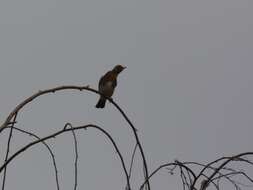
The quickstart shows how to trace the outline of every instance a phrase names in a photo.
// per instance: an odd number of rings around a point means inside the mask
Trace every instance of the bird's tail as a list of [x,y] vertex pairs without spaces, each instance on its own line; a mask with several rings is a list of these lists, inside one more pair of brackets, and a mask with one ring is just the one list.
[[104,108],[105,107],[106,99],[102,97],[100,97],[100,98],[97,104],[96,103],[96,108]]

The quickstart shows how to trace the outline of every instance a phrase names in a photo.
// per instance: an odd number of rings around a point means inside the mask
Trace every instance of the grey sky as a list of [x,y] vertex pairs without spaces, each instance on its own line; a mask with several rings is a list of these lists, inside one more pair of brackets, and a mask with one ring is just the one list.
[[[252,150],[253,78],[253,37],[253,1],[249,0],[155,0],[127,0],[87,0],[83,1],[51,0],[13,0],[0,2],[0,58],[1,62],[0,77],[0,120],[3,121],[7,115],[18,103],[39,90],[61,85],[89,85],[96,88],[99,77],[116,64],[126,64],[127,68],[119,77],[118,86],[114,95],[115,101],[119,103],[139,130],[139,135],[145,151],[150,171],[156,168],[159,164],[176,159],[187,161],[210,161],[218,157]],[[97,124],[109,131],[117,141],[127,161],[134,142],[127,124],[113,106],[108,103],[104,110],[94,109],[98,96],[89,93],[67,92],[42,97],[25,108],[18,118],[19,126],[44,136],[63,127],[66,122],[71,122],[76,125],[92,123]],[[123,189],[125,184],[124,176],[116,153],[103,136],[93,130],[89,130],[78,134],[80,152],[79,165],[79,189]],[[12,163],[9,168],[6,189],[55,189],[54,170],[49,170],[51,161],[44,147],[38,145]],[[74,160],[71,133],[51,141],[58,163],[61,189],[71,189],[73,185],[73,164]],[[181,189],[180,183],[175,176],[170,176],[164,171],[152,179],[151,186],[156,189]],[[135,172],[134,189],[137,188],[142,178],[139,158],[137,159]],[[28,139],[15,133],[14,148],[21,147]],[[1,133],[0,144],[6,143],[4,135]]]

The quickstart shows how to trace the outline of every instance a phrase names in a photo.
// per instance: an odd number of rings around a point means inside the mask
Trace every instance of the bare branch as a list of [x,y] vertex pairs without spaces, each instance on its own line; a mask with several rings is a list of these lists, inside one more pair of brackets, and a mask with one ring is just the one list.
[[182,163],[178,161],[176,161],[172,163],[168,163],[161,165],[156,169],[149,175],[147,180],[145,180],[140,187],[141,190],[143,187],[147,182],[147,181],[148,180],[159,171],[164,168],[166,167],[175,166],[180,166],[188,171],[189,171],[189,172],[192,176],[194,180],[196,177],[195,173],[188,167],[186,166]]
[[[8,126],[12,127],[11,128],[9,134],[8,140],[6,153],[5,160],[5,162],[8,158],[10,149],[10,145],[13,131],[13,129],[12,129],[16,122],[17,114],[16,112],[14,115],[13,122],[11,122],[11,125],[9,121]],[[2,186],[2,190],[6,189],[5,188],[6,177],[7,167],[4,169],[3,181]]]
[[[73,137],[74,139],[75,155],[75,175],[74,175],[75,177],[74,190],[78,189],[77,188],[77,184],[78,174],[77,170],[78,166],[77,168],[78,160],[78,155],[77,140],[76,135],[74,130],[72,130]],[[66,123],[64,129],[66,129],[68,125],[69,126],[70,126],[71,129],[73,129],[73,127],[70,123]]]
[[134,148],[133,153],[131,159],[130,167],[129,172],[129,180],[131,177],[132,168],[133,164],[135,155],[137,147],[137,143]]
[[[60,190],[59,182],[58,177],[58,172],[56,162],[55,157],[53,153],[53,152],[50,147],[46,142],[42,141],[41,142],[44,146],[45,144],[45,146],[48,150],[50,154],[53,161],[53,164],[55,172],[55,176],[56,180],[57,190]],[[36,135],[30,132],[26,131],[22,129],[17,128],[13,126],[12,128],[15,130],[28,135],[33,137],[39,140],[41,139]]]
[[[222,158],[227,160],[223,162],[213,173],[208,179],[208,181],[211,181],[214,176],[224,167],[225,167],[225,164],[226,166],[229,162],[238,160],[240,157],[247,155],[253,155],[253,152],[244,152],[246,153],[242,153],[231,157],[224,157]],[[217,159],[220,160],[222,159]]]
[[56,91],[71,90],[77,90],[81,91],[85,90],[98,94],[102,96],[112,103],[122,115],[130,126],[133,132],[142,157],[144,167],[145,171],[145,178],[147,181],[148,189],[150,190],[150,185],[148,179],[148,169],[144,152],[138,136],[137,134],[137,130],[136,129],[130,120],[125,113],[112,99],[105,96],[98,91],[89,87],[90,86],[76,86],[70,85],[68,86],[61,86],[45,90],[40,91],[29,97],[19,104],[9,115],[5,121],[1,126],[0,129],[0,134],[8,125],[8,124],[16,113],[18,113],[24,106],[32,101],[38,97],[43,95],[51,93],[55,93]]
[[120,158],[121,162],[126,178],[128,187],[129,187],[129,190],[131,189],[128,175],[124,161],[122,155],[119,150],[116,144],[113,139],[108,132],[107,132],[102,128],[98,126],[91,124],[87,124],[89,125],[85,125],[71,128],[65,128],[50,135],[40,139],[34,141],[28,144],[20,149],[7,159],[5,163],[0,167],[0,173],[5,169],[10,162],[20,154],[22,153],[31,147],[32,147],[37,144],[42,142],[56,137],[66,132],[71,132],[73,129],[74,131],[76,130],[92,128],[95,128],[102,132],[106,135],[113,145],[117,152]]

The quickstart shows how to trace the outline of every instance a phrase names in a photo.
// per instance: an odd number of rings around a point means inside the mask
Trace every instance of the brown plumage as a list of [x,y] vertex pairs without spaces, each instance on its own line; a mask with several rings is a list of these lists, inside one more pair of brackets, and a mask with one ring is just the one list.
[[[118,74],[126,68],[121,65],[116,65],[113,69],[113,70],[107,72],[105,75],[100,78],[98,87],[98,91],[108,98],[112,96],[115,88],[117,85],[117,78]],[[106,99],[105,97],[101,96],[100,97],[100,98],[97,104],[96,103],[96,108],[103,108],[105,107]]]

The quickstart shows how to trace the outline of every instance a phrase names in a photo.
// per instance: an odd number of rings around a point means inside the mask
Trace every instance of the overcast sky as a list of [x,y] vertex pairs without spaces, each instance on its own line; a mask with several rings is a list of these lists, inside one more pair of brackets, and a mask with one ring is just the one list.
[[[10,111],[27,97],[40,90],[63,85],[89,85],[96,89],[99,77],[119,63],[128,67],[118,78],[118,85],[113,98],[125,111],[136,127],[146,154],[149,170],[153,170],[160,164],[178,159],[182,161],[197,161],[205,163],[222,156],[235,154],[252,150],[253,98],[253,21],[253,0],[245,0],[106,0],[1,0],[0,5],[0,120],[4,121]],[[134,146],[134,140],[128,125],[112,105],[108,103],[105,109],[99,110],[94,107],[98,98],[96,94],[68,91],[42,97],[25,107],[18,117],[18,127],[34,132],[42,137],[62,128],[67,121],[76,125],[93,123],[105,128],[116,140],[128,165],[130,161],[130,154]],[[124,189],[126,181],[116,152],[103,135],[91,129],[78,134],[79,156],[78,170],[78,189]],[[52,163],[45,148],[41,144],[29,150],[10,164],[7,175],[6,190],[25,189],[56,189]],[[74,158],[72,134],[67,134],[50,141],[58,164],[61,190],[73,189]],[[180,182],[176,176],[171,176],[164,170],[151,180],[151,188],[156,189],[181,189]],[[135,163],[133,189],[138,188],[142,179],[140,156],[138,156]],[[15,133],[12,149],[13,152],[29,142],[31,138]],[[3,133],[0,137],[2,160],[5,146],[7,133]],[[226,186],[227,190],[232,186]]]

